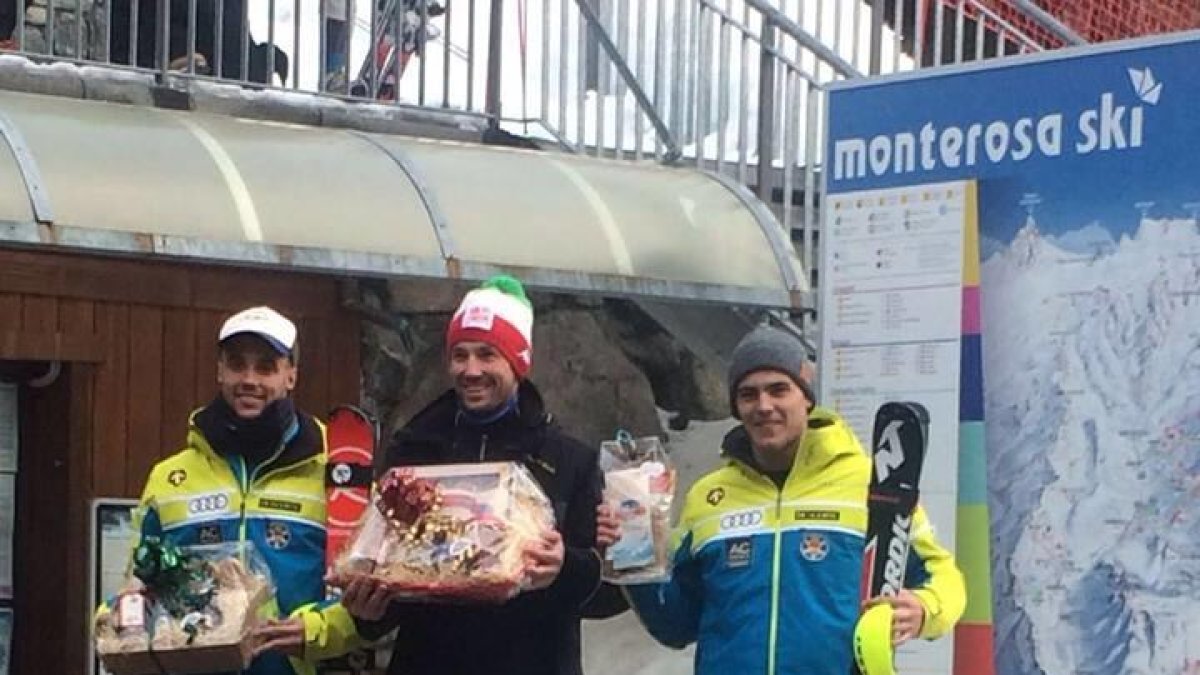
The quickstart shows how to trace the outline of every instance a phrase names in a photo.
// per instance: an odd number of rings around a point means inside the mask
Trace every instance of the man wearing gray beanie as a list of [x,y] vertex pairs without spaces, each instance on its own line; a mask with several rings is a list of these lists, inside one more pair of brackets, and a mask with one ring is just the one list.
[[[761,325],[742,339],[731,356],[728,380],[732,411],[741,424],[727,434],[721,448],[726,465],[701,478],[688,490],[674,539],[673,575],[667,583],[626,586],[631,603],[654,639],[677,649],[696,642],[696,675],[844,675],[852,670],[853,631],[861,610],[859,583],[863,565],[871,461],[848,426],[833,412],[815,405],[805,348],[796,337],[776,328]],[[916,637],[932,639],[950,632],[966,607],[964,582],[951,554],[937,543],[925,512],[919,505],[914,514],[906,588],[895,597],[872,600],[893,605],[892,641],[895,646]]]
[[806,349],[800,341],[788,333],[764,324],[755,328],[740,341],[731,357],[728,374],[728,382],[732,416],[738,417],[736,402],[736,387],[746,375],[758,370],[773,370],[787,374],[806,397],[809,411],[815,404],[816,398],[812,389],[810,376],[811,363],[807,360]]

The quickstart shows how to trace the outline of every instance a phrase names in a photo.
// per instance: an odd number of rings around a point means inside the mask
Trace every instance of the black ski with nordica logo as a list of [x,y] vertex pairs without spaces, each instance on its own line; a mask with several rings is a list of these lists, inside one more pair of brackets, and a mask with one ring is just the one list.
[[863,601],[880,596],[896,596],[903,587],[909,550],[912,518],[919,496],[919,483],[928,443],[929,416],[925,407],[915,402],[887,402],[876,413],[872,442],[872,470],[868,501],[868,523],[861,590]]

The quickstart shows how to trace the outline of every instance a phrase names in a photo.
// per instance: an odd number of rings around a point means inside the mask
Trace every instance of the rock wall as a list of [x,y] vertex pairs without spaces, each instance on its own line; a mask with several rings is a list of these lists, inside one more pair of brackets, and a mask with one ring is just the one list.
[[[535,316],[532,381],[541,390],[551,413],[565,430],[593,446],[623,428],[638,436],[663,433],[657,409],[673,411],[668,423],[683,429],[690,419],[719,419],[728,416],[728,405],[721,374],[692,355],[630,301],[534,293]],[[407,280],[363,283],[356,291],[360,312],[370,320],[364,323],[364,404],[379,416],[386,434],[398,427],[451,384],[445,374],[443,337],[446,324],[469,284]]]

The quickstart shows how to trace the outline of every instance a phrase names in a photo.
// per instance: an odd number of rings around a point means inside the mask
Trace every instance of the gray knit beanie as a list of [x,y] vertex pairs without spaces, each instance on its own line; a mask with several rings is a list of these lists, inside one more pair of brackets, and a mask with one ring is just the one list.
[[732,413],[737,418],[736,393],[738,384],[750,373],[761,370],[772,370],[779,371],[791,377],[812,405],[816,400],[811,385],[803,377],[803,367],[807,360],[807,351],[804,345],[794,336],[782,330],[764,324],[759,326],[743,337],[732,353],[727,379]]

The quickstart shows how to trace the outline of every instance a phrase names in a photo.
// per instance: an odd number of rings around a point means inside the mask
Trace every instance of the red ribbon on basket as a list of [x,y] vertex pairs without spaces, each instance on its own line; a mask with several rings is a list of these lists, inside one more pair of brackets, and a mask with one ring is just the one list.
[[441,494],[436,483],[427,479],[417,478],[411,469],[392,469],[380,479],[378,508],[394,527],[407,528],[415,524],[418,520],[441,506]]

